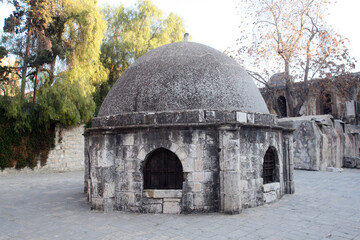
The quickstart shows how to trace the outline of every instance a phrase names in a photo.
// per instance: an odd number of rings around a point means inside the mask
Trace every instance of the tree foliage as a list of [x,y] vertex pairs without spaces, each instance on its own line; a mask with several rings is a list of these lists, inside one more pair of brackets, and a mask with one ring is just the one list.
[[[92,116],[95,106],[91,95],[95,90],[94,86],[106,80],[107,76],[107,71],[103,66],[100,60],[100,46],[106,30],[106,22],[95,1],[91,0],[60,0],[56,1],[44,0],[40,1],[24,0],[22,1],[13,1],[15,10],[5,21],[4,30],[7,34],[3,35],[2,46],[11,56],[21,60],[21,67],[11,66],[21,78],[21,86],[18,91],[19,95],[14,97],[12,103],[7,112],[9,118],[19,119],[19,126],[27,127],[21,116],[21,101],[27,102],[31,100],[39,107],[43,113],[38,120],[49,126],[50,122],[56,120],[65,125],[72,125],[89,120]],[[19,111],[14,110],[20,107]]]
[[139,0],[134,7],[126,8],[122,5],[115,7],[107,6],[102,10],[108,23],[108,27],[105,40],[101,48],[101,60],[106,68],[109,70],[109,78],[107,82],[98,87],[95,97],[98,109],[107,93],[113,84],[131,63],[148,51],[163,45],[183,40],[185,30],[182,18],[172,13],[164,18],[161,10],[156,7],[150,0]]
[[[325,22],[326,12],[330,3],[328,0],[301,0],[297,1],[279,0],[243,0],[239,6],[241,12],[242,22],[240,28],[242,28],[242,34],[238,40],[239,50],[233,56],[252,69],[257,69],[251,73],[256,79],[269,88],[272,88],[267,83],[267,78],[271,75],[278,72],[284,72],[286,83],[286,93],[290,111],[290,116],[295,116],[299,114],[299,111],[308,94],[308,86],[307,81],[316,78],[328,78],[345,74],[354,67],[354,60],[349,56],[349,52],[347,46],[348,41],[338,34],[334,32],[330,26]],[[296,91],[292,92],[291,87],[292,81],[305,81],[305,90],[300,99],[295,100]]]

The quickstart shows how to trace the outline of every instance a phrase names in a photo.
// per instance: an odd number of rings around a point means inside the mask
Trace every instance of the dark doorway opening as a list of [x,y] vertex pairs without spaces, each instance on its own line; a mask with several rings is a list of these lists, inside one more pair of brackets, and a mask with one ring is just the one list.
[[263,167],[263,184],[271,183],[274,182],[278,181],[277,176],[277,156],[276,149],[272,147],[269,147],[265,154],[264,158]]
[[159,148],[152,152],[148,157],[145,163],[143,174],[144,176],[144,189],[182,189],[183,177],[183,170],[182,165],[176,154],[164,148]]
[[278,117],[287,117],[287,107],[286,98],[284,96],[280,96],[277,100],[278,108],[279,108],[280,116]]
[[322,108],[323,114],[332,114],[332,101],[331,94],[327,93],[323,95],[323,101]]

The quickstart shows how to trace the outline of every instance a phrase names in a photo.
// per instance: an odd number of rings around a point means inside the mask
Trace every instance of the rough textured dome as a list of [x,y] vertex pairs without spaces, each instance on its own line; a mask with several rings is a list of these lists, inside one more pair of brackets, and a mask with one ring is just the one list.
[[114,85],[106,97],[100,109],[98,117],[118,114],[128,112],[185,110],[201,109],[222,110],[237,110],[247,112],[269,113],[266,105],[257,87],[243,68],[234,60],[214,49],[201,44],[190,42],[180,42],[162,46],[147,53],[133,63],[122,75]]
[[271,76],[268,82],[268,83],[270,86],[274,86],[279,87],[286,86],[286,77],[285,72],[280,72],[282,73],[277,73]]

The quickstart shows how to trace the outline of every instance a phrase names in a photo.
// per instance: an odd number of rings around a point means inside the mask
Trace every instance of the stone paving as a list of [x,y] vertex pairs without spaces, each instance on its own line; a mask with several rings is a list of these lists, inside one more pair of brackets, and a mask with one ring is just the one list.
[[360,239],[360,170],[352,169],[346,169],[342,172],[323,172],[295,171],[295,179],[296,195],[285,195],[279,202],[257,208],[245,209],[240,215],[209,214],[170,215],[162,214],[135,214],[118,212],[106,213],[91,211],[83,190],[83,172],[57,173],[40,173],[0,176],[0,240],[11,239],[85,239],[89,240],[132,239],[280,239]]

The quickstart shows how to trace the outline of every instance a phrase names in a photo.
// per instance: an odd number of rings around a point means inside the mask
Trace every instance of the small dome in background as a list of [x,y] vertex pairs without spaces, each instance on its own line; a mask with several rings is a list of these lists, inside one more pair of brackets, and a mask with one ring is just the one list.
[[270,86],[274,86],[278,87],[285,86],[286,84],[286,76],[285,72],[281,72],[283,73],[277,73],[271,76],[268,82],[268,83]]
[[249,112],[270,113],[257,87],[245,70],[234,60],[217,50],[201,44],[190,42],[177,42],[159,47],[145,54],[133,63],[121,76],[114,85],[106,97],[100,109],[98,117],[113,115],[129,112],[191,110],[200,109],[223,110],[235,110]]

